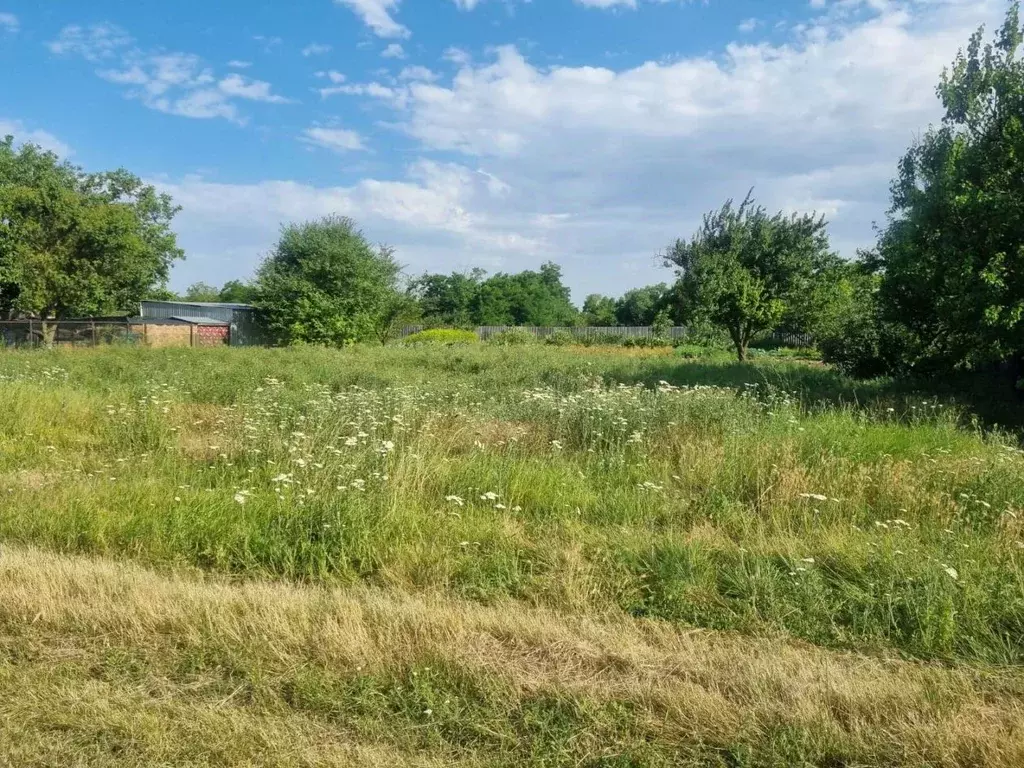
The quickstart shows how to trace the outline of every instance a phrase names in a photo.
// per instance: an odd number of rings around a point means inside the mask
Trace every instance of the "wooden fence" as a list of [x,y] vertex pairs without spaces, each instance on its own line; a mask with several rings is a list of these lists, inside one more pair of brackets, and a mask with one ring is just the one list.
[[[632,338],[649,338],[655,336],[652,326],[565,327],[511,326],[480,326],[473,329],[481,340],[486,340],[492,336],[514,328],[519,330],[528,332],[542,338],[555,333],[566,333],[581,339],[597,339],[613,337]],[[799,347],[812,346],[813,340],[809,335],[777,331],[766,338],[774,344]],[[674,340],[685,340],[688,331],[683,325],[667,329],[667,337]],[[408,326],[401,329],[400,336],[404,337],[423,330],[423,326]]]

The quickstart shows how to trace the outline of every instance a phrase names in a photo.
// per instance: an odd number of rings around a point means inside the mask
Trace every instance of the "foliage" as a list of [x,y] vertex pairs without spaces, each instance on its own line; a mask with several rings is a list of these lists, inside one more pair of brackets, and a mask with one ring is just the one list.
[[615,308],[616,324],[624,326],[648,326],[652,324],[659,311],[664,310],[666,302],[670,292],[669,286],[663,282],[658,284],[629,290],[621,298],[616,301]]
[[231,303],[248,304],[252,303],[254,296],[254,289],[252,285],[238,280],[230,280],[224,284],[218,293],[218,297],[216,301],[227,303]]
[[621,346],[628,348],[640,348],[644,349],[667,348],[673,346],[673,341],[665,336],[653,335],[655,336],[625,337],[621,339]]
[[437,328],[423,330],[403,338],[402,343],[407,345],[424,344],[442,344],[446,345],[459,344],[471,344],[479,342],[479,338],[475,332],[461,329],[446,329]]
[[539,338],[533,333],[523,328],[516,327],[512,327],[498,333],[494,334],[487,338],[487,343],[493,346],[515,346],[530,345],[539,343]]
[[412,282],[411,291],[419,300],[424,321],[429,323],[450,326],[463,327],[477,324],[474,314],[474,306],[480,286],[486,274],[482,269],[475,269],[468,273],[454,272],[450,275],[434,274],[425,274]]
[[258,270],[255,286],[255,303],[261,311],[263,325],[277,343],[305,343],[339,346],[373,338],[397,288],[400,267],[389,248],[371,246],[352,220],[344,217],[329,216],[318,220],[284,226],[279,242]]
[[672,328],[673,324],[667,309],[661,309],[655,315],[650,323],[651,331],[656,338],[667,339]]
[[545,336],[543,340],[545,344],[553,346],[568,346],[580,344],[580,339],[576,337],[573,333],[563,330],[559,330]]
[[725,329],[729,334],[740,361],[745,360],[748,344],[758,334],[775,328],[798,296],[826,274],[838,261],[829,249],[825,219],[810,215],[770,215],[749,196],[736,208],[730,200],[719,210],[705,215],[701,229],[689,241],[677,240],[664,254],[666,265],[677,267],[689,322],[706,320]]
[[599,294],[590,294],[585,299],[582,307],[581,320],[585,325],[593,327],[605,327],[617,325],[616,312],[616,299]]
[[397,336],[403,327],[414,324],[420,319],[421,313],[420,305],[409,292],[395,290],[385,296],[374,324],[374,329],[377,340],[382,344],[386,344]]
[[1024,201],[1020,181],[1024,172],[1024,64],[1018,55],[1022,37],[1018,4],[1013,3],[992,42],[983,46],[980,29],[942,77],[937,91],[945,111],[941,126],[930,128],[900,161],[898,178],[893,182],[890,220],[878,243],[877,265],[883,275],[879,292],[880,319],[895,326],[904,345],[898,360],[902,368],[924,372],[974,366],[1000,360],[1024,361]]
[[220,301],[220,290],[215,286],[202,282],[198,282],[188,287],[185,293],[181,298],[186,301],[207,303],[211,303]]
[[462,326],[485,326],[518,325],[551,326],[571,325],[576,322],[577,312],[571,303],[569,289],[563,284],[560,266],[550,262],[542,265],[538,271],[525,271],[514,274],[499,273],[487,278],[482,270],[475,270],[468,274],[435,275],[425,274],[413,282],[412,290],[421,303],[424,322],[431,324]]
[[0,316],[57,319],[79,316],[114,314],[131,310],[149,291],[165,283],[171,263],[182,256],[169,223],[178,210],[166,194],[161,194],[125,170],[90,174],[29,143],[16,148],[10,135],[0,142]]

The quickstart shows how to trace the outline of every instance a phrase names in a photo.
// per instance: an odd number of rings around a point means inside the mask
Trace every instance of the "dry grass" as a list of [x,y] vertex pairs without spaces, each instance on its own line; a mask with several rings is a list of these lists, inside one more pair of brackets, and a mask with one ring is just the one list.
[[[801,744],[807,756],[839,764],[1024,765],[1024,674],[1018,670],[950,667],[828,651],[784,639],[752,639],[729,633],[680,630],[662,622],[631,620],[621,616],[571,617],[510,602],[488,607],[434,595],[410,595],[359,588],[342,590],[258,582],[236,583],[195,575],[152,572],[126,563],[4,548],[0,570],[0,764],[49,765],[61,754],[77,756],[68,765],[429,765],[416,754],[428,734],[435,764],[571,763],[573,754],[614,754],[617,747],[581,732],[579,749],[542,760],[530,748],[536,735],[520,719],[537,701],[566,703],[573,711],[600,712],[601,735],[653,746],[656,755],[696,761],[723,755],[750,754],[750,764],[770,764],[786,756],[780,735]],[[453,700],[473,689],[485,703],[446,702],[455,718],[463,707],[475,707],[476,738],[456,738],[445,725],[445,704],[423,711],[417,673]],[[353,691],[371,689],[387,706],[352,705]],[[313,679],[335,681],[316,695],[295,693]]]

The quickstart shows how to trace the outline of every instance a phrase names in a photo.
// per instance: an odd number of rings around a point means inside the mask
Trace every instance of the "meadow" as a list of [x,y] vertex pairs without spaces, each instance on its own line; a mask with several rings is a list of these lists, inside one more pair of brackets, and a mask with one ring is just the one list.
[[961,403],[878,381],[853,382],[817,363],[765,355],[748,364],[684,358],[669,350],[425,345],[407,348],[3,351],[0,369],[0,765],[864,766],[868,765],[1015,766],[1024,764],[1024,460],[1019,434],[982,420]]

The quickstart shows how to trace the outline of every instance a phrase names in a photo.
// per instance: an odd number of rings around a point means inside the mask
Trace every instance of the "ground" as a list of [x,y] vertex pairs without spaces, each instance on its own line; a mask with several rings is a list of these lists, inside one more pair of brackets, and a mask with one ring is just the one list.
[[748,365],[692,360],[662,352],[478,345],[452,348],[68,350],[2,353],[0,366],[0,765],[152,766],[159,765],[1017,766],[1024,760],[1024,462],[1016,435],[980,421],[965,407],[882,382],[853,383],[820,366],[766,357]]

